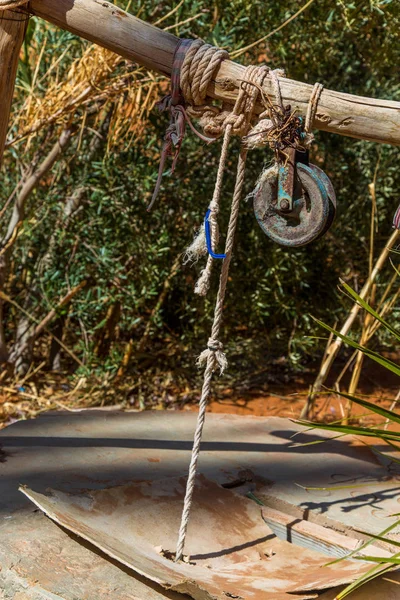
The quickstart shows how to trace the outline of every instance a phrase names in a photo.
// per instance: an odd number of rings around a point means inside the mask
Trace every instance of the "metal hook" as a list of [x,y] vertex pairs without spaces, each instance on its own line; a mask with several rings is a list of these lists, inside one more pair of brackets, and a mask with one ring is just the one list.
[[213,252],[212,246],[210,226],[209,217],[211,213],[211,209],[208,209],[205,216],[204,222],[206,242],[208,254],[213,258],[216,259],[224,259],[226,258],[226,254],[218,254]]

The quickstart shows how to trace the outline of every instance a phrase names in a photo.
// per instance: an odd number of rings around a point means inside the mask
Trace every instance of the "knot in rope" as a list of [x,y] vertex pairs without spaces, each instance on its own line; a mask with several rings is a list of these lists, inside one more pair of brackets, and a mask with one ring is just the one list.
[[228,362],[225,354],[223,351],[223,344],[218,340],[210,337],[207,344],[207,348],[201,353],[196,362],[197,366],[202,367],[207,363],[210,358],[213,360],[212,369],[213,373],[219,366],[220,371],[220,375],[222,375],[228,366]]
[[8,10],[12,10],[25,4],[29,4],[27,3],[31,0],[0,0],[0,11]]
[[318,104],[323,88],[323,84],[317,83],[313,86],[308,105],[304,125],[304,132],[302,132],[302,119],[292,111],[290,105],[284,106],[281,91],[279,77],[285,77],[285,72],[280,69],[270,70],[270,76],[272,81],[275,98],[275,105],[266,97],[262,93],[262,98],[266,110],[260,114],[258,122],[244,139],[244,142],[249,149],[265,145],[269,145],[276,153],[283,152],[289,147],[303,150],[309,147],[314,140],[314,136],[311,131]]
[[212,338],[209,338],[207,345],[208,349],[212,351],[216,351],[224,349],[223,348],[223,344],[219,341]]
[[[244,136],[249,127],[249,123],[254,111],[252,96],[249,90],[244,94],[244,86],[254,84],[251,79],[251,69],[260,69],[267,74],[270,69],[266,66],[259,67],[255,66],[248,67],[245,76],[239,88],[238,98],[241,102],[236,106],[236,111],[225,105],[220,108],[205,103],[207,95],[207,90],[216,70],[222,61],[229,57],[228,53],[197,40],[186,53],[181,72],[181,82],[182,92],[188,105],[188,112],[190,116],[198,119],[203,130],[207,136],[220,137],[229,126],[231,126],[231,135]],[[254,98],[258,95],[257,91]]]

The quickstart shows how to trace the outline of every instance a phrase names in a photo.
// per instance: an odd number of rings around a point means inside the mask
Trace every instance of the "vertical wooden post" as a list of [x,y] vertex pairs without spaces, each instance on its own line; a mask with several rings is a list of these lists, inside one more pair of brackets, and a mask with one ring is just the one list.
[[[0,167],[1,167],[8,128],[9,118],[14,90],[16,75],[21,47],[23,42],[29,17],[25,14],[16,10],[0,10]],[[8,357],[4,328],[3,317],[3,302],[0,300],[0,363],[6,361]],[[0,262],[5,260],[4,252],[0,257]],[[5,281],[0,281],[0,286],[3,287]]]
[[9,116],[10,112],[14,89],[20,51],[24,38],[29,17],[25,14],[16,10],[0,10],[0,164],[1,166],[3,155],[5,142],[8,129]]

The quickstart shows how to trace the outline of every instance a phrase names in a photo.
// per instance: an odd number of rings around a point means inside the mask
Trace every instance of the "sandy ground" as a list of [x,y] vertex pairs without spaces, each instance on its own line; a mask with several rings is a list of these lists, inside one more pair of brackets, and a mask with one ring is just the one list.
[[[291,374],[287,369],[273,365],[262,371],[262,375],[256,374],[236,383],[234,387],[222,389],[217,380],[212,389],[208,412],[260,416],[277,416],[298,419],[307,399],[310,387],[315,379],[319,364],[308,367],[302,374]],[[88,408],[105,407],[123,409],[141,408],[140,404],[131,399],[135,397],[130,390],[136,387],[134,378],[122,389],[114,388],[111,381],[107,389],[101,388],[93,392],[88,389],[76,392],[69,387],[67,379],[60,374],[49,374],[45,377],[33,378],[22,385],[0,386],[0,429],[20,419],[32,418],[49,410],[68,410],[73,411]],[[356,395],[374,404],[387,408],[391,407],[400,387],[399,378],[367,358],[363,369],[361,381]],[[312,419],[325,422],[340,421],[347,413],[347,400],[326,390],[333,387],[343,365],[335,364],[326,383],[326,387],[316,401]],[[144,399],[149,408],[159,409],[196,411],[198,407],[195,396],[191,395],[190,401],[182,400],[189,390],[152,388],[148,404],[146,393]],[[382,418],[353,403],[351,410],[351,421],[366,426],[382,422]],[[340,390],[346,393],[350,380],[351,372],[340,380]],[[163,401],[164,396],[168,396],[168,402]]]
[[[310,387],[314,380],[316,371],[311,370],[305,374],[294,377],[288,382],[269,385],[267,391],[255,390],[242,394],[237,394],[236,390],[227,389],[219,399],[210,401],[208,412],[260,416],[278,416],[290,418],[298,418],[306,401]],[[368,359],[364,367],[361,381],[356,395],[372,403],[386,408],[390,408],[400,388],[398,377]],[[316,402],[314,416],[316,420],[333,421],[340,420],[346,412],[347,400],[325,390]],[[365,409],[353,403],[351,410],[351,415],[354,420],[366,425],[382,422],[382,418],[365,411]],[[326,383],[327,388],[332,387],[342,367],[336,365]],[[340,388],[343,393],[347,391],[351,373],[341,380]],[[191,405],[188,410],[197,410],[197,405]]]

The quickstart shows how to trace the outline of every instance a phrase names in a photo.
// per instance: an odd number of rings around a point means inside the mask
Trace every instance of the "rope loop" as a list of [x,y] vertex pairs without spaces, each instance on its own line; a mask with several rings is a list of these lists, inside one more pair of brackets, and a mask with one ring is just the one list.
[[323,85],[318,82],[314,84],[310,97],[308,105],[307,110],[304,127],[304,138],[303,142],[306,147],[310,146],[314,140],[314,135],[311,130],[316,113],[321,94],[323,90]]

